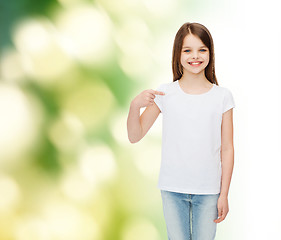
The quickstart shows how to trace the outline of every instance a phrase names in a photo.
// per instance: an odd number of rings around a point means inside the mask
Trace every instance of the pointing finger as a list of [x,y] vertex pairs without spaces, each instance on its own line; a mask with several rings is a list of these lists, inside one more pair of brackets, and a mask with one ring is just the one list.
[[165,93],[160,91],[156,91],[155,89],[154,94],[157,95],[165,95]]

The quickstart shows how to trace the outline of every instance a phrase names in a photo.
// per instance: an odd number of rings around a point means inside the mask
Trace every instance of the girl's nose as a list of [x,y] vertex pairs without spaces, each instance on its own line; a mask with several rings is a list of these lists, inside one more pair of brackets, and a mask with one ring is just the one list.
[[198,55],[197,53],[194,53],[193,58],[196,59],[197,59]]

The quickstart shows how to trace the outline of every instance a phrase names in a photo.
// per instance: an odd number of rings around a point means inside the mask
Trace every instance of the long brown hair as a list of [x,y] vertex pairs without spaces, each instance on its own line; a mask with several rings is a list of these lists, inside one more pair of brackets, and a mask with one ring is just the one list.
[[212,83],[218,85],[218,84],[215,72],[215,66],[214,47],[213,40],[211,35],[209,31],[204,25],[197,23],[193,23],[185,22],[180,28],[176,34],[173,47],[172,61],[173,81],[173,82],[181,78],[182,76],[183,71],[182,66],[180,60],[182,47],[184,38],[189,34],[192,34],[200,38],[201,40],[204,44],[209,50],[210,54],[209,62],[206,68],[205,69],[205,75],[208,80]]

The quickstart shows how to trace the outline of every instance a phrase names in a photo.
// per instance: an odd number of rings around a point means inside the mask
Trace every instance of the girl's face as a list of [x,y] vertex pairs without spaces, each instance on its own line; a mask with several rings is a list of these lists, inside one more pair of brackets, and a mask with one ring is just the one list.
[[181,52],[181,58],[180,60],[183,67],[183,73],[186,71],[193,73],[199,73],[203,71],[205,69],[209,62],[209,50],[203,43],[200,38],[192,34],[188,34],[184,39],[183,42],[183,46]]

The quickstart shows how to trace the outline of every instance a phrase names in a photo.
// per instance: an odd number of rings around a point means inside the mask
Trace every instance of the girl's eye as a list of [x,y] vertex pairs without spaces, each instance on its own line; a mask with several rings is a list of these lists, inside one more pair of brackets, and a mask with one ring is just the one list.
[[[204,49],[199,50],[205,52],[208,50]],[[188,52],[186,51],[190,52],[190,50],[186,50],[183,52]]]

